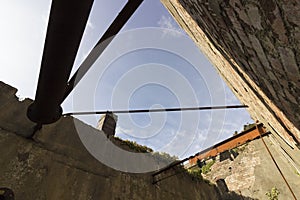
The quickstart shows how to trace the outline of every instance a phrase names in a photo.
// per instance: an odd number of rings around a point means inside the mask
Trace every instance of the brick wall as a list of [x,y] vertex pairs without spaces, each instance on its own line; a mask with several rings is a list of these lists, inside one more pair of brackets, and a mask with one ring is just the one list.
[[300,57],[300,6],[299,1],[293,0],[251,0],[247,1],[239,0],[216,0],[212,1],[204,0],[162,0],[162,2],[180,25],[190,36],[195,42],[201,50],[211,61],[227,84],[238,98],[244,103],[250,106],[249,111],[253,119],[259,120],[268,126],[270,130],[276,131],[293,147],[300,139],[300,94],[300,73],[299,69]]

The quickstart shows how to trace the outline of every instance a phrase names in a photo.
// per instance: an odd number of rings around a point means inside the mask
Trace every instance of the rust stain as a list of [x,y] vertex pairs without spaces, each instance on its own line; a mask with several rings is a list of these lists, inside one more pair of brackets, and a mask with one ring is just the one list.
[[214,157],[218,155],[218,154],[244,144],[248,142],[249,141],[253,140],[268,133],[265,129],[262,123],[261,123],[256,126],[242,132],[226,140],[206,149],[200,152],[199,152],[197,156],[189,160],[189,164],[194,166],[197,162],[197,160],[202,160],[210,157]]

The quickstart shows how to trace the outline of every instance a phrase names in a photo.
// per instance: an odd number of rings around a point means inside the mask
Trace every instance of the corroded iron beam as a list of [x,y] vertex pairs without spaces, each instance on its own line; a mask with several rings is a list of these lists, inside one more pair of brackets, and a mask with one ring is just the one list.
[[114,37],[121,29],[143,1],[144,0],[130,0],[125,6],[111,25],[99,41],[88,57],[80,67],[80,73],[76,72],[74,76],[68,81],[80,43],[88,18],[93,2],[93,0],[77,0],[73,1],[61,0],[53,0],[51,8],[50,17],[48,25],[47,34],[44,50],[40,73],[35,100],[28,108],[27,115],[30,120],[39,124],[49,124],[58,120],[62,115],[62,111],[61,104],[71,91],[109,44]]
[[60,118],[62,113],[61,102],[62,96],[64,95],[67,84],[80,43],[89,15],[91,9],[93,4],[93,0],[72,0],[74,1],[66,0],[53,0],[52,2],[46,37],[39,78],[36,93],[35,100],[29,107],[27,113],[28,118],[32,121],[41,124],[47,124],[55,122]]
[[68,83],[68,84],[65,95],[62,101],[67,97],[79,82],[91,67],[103,52],[113,39],[127,22],[144,0],[129,0],[127,3],[117,16],[110,26],[103,35],[94,47],[87,57],[80,66]]

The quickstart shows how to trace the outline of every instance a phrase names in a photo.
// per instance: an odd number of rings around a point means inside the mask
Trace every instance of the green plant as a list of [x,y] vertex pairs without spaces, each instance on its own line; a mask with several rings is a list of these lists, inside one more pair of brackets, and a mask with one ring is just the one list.
[[159,162],[163,162],[168,164],[178,160],[178,157],[176,156],[172,156],[167,153],[163,152],[154,152],[153,149],[150,148],[146,146],[142,145],[139,144],[134,141],[126,140],[122,140],[122,139],[118,137],[114,137],[114,140],[119,144],[127,146],[127,147],[135,152],[140,153],[151,153],[151,154],[154,158],[156,160]]
[[153,152],[151,153],[154,158],[158,161],[162,162],[171,163],[179,159],[178,158],[177,156],[171,156],[170,154],[163,152]]
[[195,170],[187,170],[190,175],[194,178],[202,180],[203,178],[201,174],[201,170],[199,169]]
[[186,171],[188,175],[192,177],[192,180],[199,181],[206,183],[210,185],[214,185],[213,183],[208,180],[204,178],[203,178],[201,169],[197,168],[198,169],[185,169],[185,171]]
[[266,196],[267,195],[269,200],[278,200],[278,197],[280,193],[276,187],[273,187],[271,190],[271,191],[266,192]]
[[240,151],[239,150],[236,146],[235,148],[231,149],[232,152],[236,154]]
[[211,168],[212,166],[215,162],[215,160],[213,160],[207,163],[201,167],[201,172],[204,174],[206,174],[211,171]]
[[242,152],[245,150],[249,143],[248,142],[244,144],[239,147],[239,151]]
[[150,148],[146,146],[142,145],[139,144],[134,141],[124,140],[121,139],[117,137],[114,137],[115,140],[122,144],[127,146],[131,149],[139,153],[149,153],[154,151]]
[[244,128],[244,131],[248,130],[256,126],[256,123],[248,124],[249,123],[245,124],[243,128]]

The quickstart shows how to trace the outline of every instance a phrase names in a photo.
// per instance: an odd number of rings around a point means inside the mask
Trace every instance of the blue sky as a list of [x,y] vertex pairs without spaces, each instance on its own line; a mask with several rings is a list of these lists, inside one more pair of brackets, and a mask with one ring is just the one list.
[[[112,43],[94,65],[90,71],[63,105],[65,112],[122,109],[159,108],[241,104],[225,85],[213,67],[184,32],[178,26],[161,3],[157,0],[146,0],[132,17]],[[238,110],[166,113],[149,114],[119,115],[117,134],[121,138],[133,140],[159,151],[163,151],[184,158],[231,136],[235,130],[240,131],[245,123],[252,122],[247,112],[243,109]],[[30,0],[26,1],[18,0],[1,0],[0,5],[0,24],[2,28],[0,35],[0,51],[1,55],[0,66],[0,80],[9,84],[19,89],[18,94],[21,98],[28,97],[34,99],[50,7],[50,0]],[[74,70],[76,69],[104,32],[127,1],[96,0],[94,4],[76,60]],[[100,116],[85,116],[79,118],[89,124],[95,126]]]

